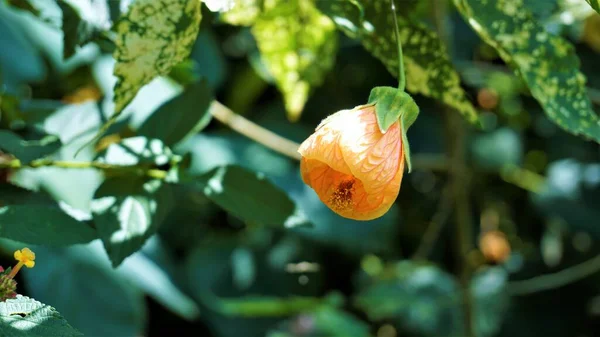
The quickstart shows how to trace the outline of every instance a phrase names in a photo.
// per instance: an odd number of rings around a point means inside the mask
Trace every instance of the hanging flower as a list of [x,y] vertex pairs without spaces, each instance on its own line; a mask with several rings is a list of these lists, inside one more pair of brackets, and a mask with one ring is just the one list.
[[337,112],[323,121],[312,135],[301,144],[299,152],[302,156],[300,169],[303,181],[315,190],[321,201],[340,216],[357,220],[370,220],[380,217],[388,211],[396,199],[399,192],[404,170],[405,161],[401,123],[398,118],[383,134],[377,120],[375,105],[371,104]]

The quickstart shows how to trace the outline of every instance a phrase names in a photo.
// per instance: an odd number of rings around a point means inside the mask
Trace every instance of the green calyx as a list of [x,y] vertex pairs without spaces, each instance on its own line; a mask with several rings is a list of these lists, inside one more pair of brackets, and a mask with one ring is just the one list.
[[417,105],[410,95],[402,90],[391,87],[376,87],[371,90],[370,95],[368,100],[368,104],[374,104],[378,123],[381,132],[385,134],[391,125],[398,121],[400,122],[402,139],[403,150],[409,173],[411,172],[412,168],[411,164],[409,143],[407,137],[407,130],[416,120],[419,113],[419,109]]

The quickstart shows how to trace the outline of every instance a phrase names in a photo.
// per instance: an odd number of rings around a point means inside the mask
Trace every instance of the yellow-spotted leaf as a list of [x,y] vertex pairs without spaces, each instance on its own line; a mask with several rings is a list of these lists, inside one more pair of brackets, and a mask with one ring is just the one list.
[[599,13],[600,13],[600,0],[586,0],[592,7],[595,10]]
[[189,55],[198,34],[201,17],[201,0],[135,0],[116,25],[116,49],[113,55],[116,60],[114,74],[118,79],[114,89],[115,112],[111,118],[101,130],[100,134],[104,132],[116,119],[123,110],[134,98],[139,89],[158,76],[168,74],[173,67],[186,59]]
[[[468,99],[460,84],[460,78],[450,61],[447,53],[436,33],[429,29],[424,25],[411,19],[406,15],[398,15],[399,32],[403,50],[406,76],[406,84],[408,92],[417,93],[437,99],[460,112],[470,123],[478,120],[476,109]],[[319,9],[333,19],[339,28],[349,36],[360,40],[365,48],[384,64],[394,76],[398,76],[398,58],[395,34],[395,27],[389,1],[349,0],[317,0]],[[398,11],[402,12],[402,5]]]
[[280,1],[274,6],[261,14],[255,23],[252,30],[263,59],[284,97],[285,104],[289,119],[293,121],[298,119],[310,93],[310,89],[321,84],[326,73],[333,66],[337,49],[337,37],[334,23],[326,16],[322,14],[315,8],[312,0],[291,0]]
[[586,79],[579,69],[580,62],[572,45],[562,38],[546,32],[542,26],[536,22],[522,0],[489,1],[485,0],[453,0],[461,13],[483,40],[495,48],[505,62],[515,68],[529,88],[533,97],[537,99],[551,120],[570,133],[600,141],[600,120],[592,109],[585,85]]

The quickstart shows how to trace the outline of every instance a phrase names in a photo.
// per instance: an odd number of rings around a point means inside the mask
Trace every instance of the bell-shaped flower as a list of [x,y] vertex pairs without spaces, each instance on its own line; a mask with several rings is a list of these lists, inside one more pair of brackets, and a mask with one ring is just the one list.
[[303,181],[315,191],[323,203],[340,216],[356,220],[370,220],[380,217],[388,211],[398,196],[405,166],[401,119],[396,119],[383,134],[378,124],[375,105],[371,104],[340,111],[332,115],[323,121],[312,135],[301,144],[299,152],[302,156],[300,168]]

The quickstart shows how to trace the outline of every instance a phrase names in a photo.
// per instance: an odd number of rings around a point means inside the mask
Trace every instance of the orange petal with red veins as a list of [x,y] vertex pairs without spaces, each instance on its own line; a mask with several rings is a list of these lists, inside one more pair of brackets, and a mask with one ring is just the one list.
[[367,106],[348,110],[342,110],[322,122],[313,135],[301,144],[299,151],[302,156],[300,167],[303,181],[314,189],[321,201],[340,216],[357,220],[372,220],[385,214],[394,202],[399,192],[404,169],[401,132],[399,122],[392,125],[385,134],[381,133],[377,123],[374,106]]

